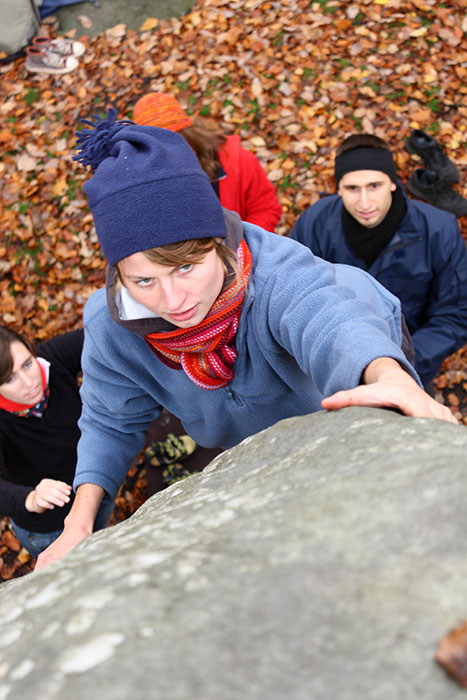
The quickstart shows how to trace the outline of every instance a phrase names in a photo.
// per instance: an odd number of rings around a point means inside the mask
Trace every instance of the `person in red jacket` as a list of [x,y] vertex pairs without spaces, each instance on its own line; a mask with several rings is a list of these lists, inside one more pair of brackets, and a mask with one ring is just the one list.
[[267,177],[259,161],[255,155],[242,147],[239,135],[227,136],[205,125],[202,120],[193,121],[184,111],[175,98],[165,93],[149,93],[138,100],[134,107],[133,118],[137,125],[161,127],[180,133],[194,150],[202,167],[208,175],[223,207],[237,212],[243,220],[257,225],[273,233],[282,213],[274,187]]

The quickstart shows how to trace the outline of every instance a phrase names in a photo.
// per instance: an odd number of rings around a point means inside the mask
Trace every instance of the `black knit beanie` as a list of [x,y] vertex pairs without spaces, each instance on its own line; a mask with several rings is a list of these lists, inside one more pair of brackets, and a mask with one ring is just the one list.
[[397,176],[393,156],[391,151],[384,148],[363,146],[345,151],[335,158],[335,176],[336,188],[343,176],[349,172],[364,170],[371,170],[380,171],[388,175],[391,180],[396,184]]

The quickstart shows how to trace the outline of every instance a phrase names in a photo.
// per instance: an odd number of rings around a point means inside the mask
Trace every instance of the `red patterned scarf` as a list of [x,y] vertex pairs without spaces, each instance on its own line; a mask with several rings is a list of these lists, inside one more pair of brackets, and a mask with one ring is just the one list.
[[191,328],[173,330],[175,331],[150,333],[144,337],[150,348],[166,365],[174,369],[183,369],[191,380],[199,387],[210,390],[221,388],[229,384],[234,375],[232,367],[238,355],[235,346],[235,336],[238,326],[242,306],[251,271],[252,257],[246,242],[242,240],[237,250],[241,268],[241,274],[216,300],[207,315],[200,324]]

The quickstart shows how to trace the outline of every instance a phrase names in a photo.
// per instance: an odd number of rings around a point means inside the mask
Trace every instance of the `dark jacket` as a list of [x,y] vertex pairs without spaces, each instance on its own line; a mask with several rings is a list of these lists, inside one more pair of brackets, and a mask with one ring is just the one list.
[[439,371],[442,360],[467,343],[467,250],[454,215],[424,203],[406,198],[407,211],[399,230],[368,270],[362,259],[358,258],[348,245],[341,222],[342,200],[338,194],[322,198],[301,215],[290,236],[307,246],[317,255],[334,263],[345,263],[365,269],[395,295],[399,298],[415,348],[415,366],[424,384],[431,380]]
[[56,507],[41,514],[27,512],[24,504],[27,494],[44,478],[58,479],[72,485],[77,460],[76,449],[80,434],[77,424],[81,411],[81,404],[77,379],[81,366],[81,354],[83,343],[83,331],[79,330],[61,335],[41,345],[38,349],[38,355],[51,363],[49,379],[50,396],[46,410],[41,418],[34,416],[28,417],[18,416],[0,409],[0,515],[11,517],[21,527],[34,532],[50,532],[63,527],[63,521],[70,509],[72,503],[60,508]]

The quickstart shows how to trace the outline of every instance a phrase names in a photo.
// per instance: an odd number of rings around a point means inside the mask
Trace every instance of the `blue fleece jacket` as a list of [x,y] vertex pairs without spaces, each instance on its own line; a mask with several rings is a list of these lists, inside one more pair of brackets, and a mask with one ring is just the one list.
[[[402,309],[415,347],[415,366],[424,383],[428,382],[439,372],[441,361],[467,343],[467,249],[460,233],[456,218],[451,214],[427,204],[406,198],[407,211],[398,231],[367,271],[401,300]],[[338,195],[324,197],[304,212],[298,220],[291,234],[292,238],[307,246],[314,254],[334,263],[343,263],[366,269],[365,262],[355,254],[348,244],[342,226],[342,198]]]
[[342,389],[353,388],[359,384],[362,372],[371,361],[382,356],[395,357],[417,379],[401,350],[400,306],[398,301],[365,272],[348,266],[335,266],[319,259],[297,242],[266,232],[253,224],[243,224],[245,237],[253,257],[252,271],[236,337],[237,359],[234,366],[235,376],[227,388],[207,391],[196,386],[183,371],[168,368],[148,348],[143,338],[118,324],[110,315],[104,289],[94,293],[84,308],[85,342],[82,361],[84,374],[82,390],[83,410],[79,425],[82,433],[78,448],[78,463],[74,487],[89,481],[102,486],[111,496],[115,495],[134,457],[143,446],[146,431],[163,407],[181,419],[186,431],[202,446],[227,448],[283,419],[320,410],[322,398]]

